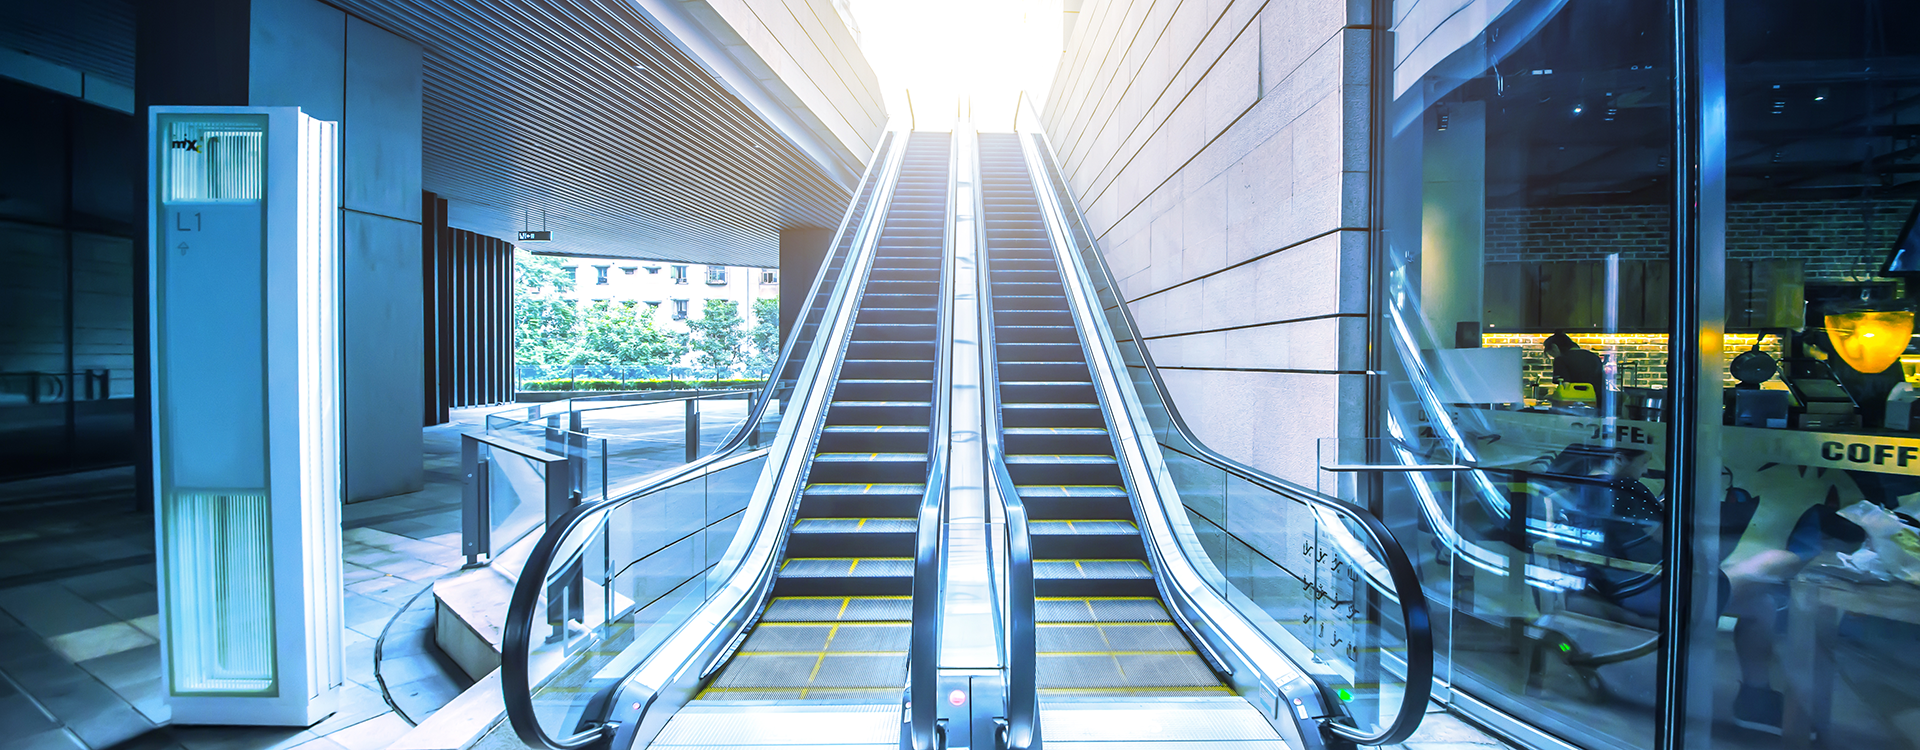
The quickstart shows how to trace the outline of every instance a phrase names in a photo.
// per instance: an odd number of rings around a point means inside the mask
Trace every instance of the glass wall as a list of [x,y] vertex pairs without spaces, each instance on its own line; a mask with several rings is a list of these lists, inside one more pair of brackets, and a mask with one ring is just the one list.
[[1700,404],[1702,419],[1720,416],[1724,497],[1699,500],[1721,502],[1721,533],[1695,536],[1696,559],[1722,561],[1719,592],[1695,592],[1718,607],[1720,626],[1689,644],[1712,668],[1688,679],[1711,685],[1712,746],[1734,748],[1920,748],[1920,585],[1920,544],[1910,515],[1920,503],[1920,421],[1914,418],[1913,390],[1920,381],[1911,274],[1920,273],[1920,244],[1908,235],[1920,188],[1920,8],[1913,3],[1848,0],[1821,3],[1757,0],[1726,4],[1726,218],[1728,387],[1722,404]]
[[[1920,37],[1920,4],[1869,0],[1670,3],[1660,0],[1391,0],[1394,47],[1384,77],[1379,348],[1383,378],[1370,462],[1404,469],[1379,473],[1376,501],[1420,562],[1442,633],[1440,678],[1459,706],[1583,748],[1667,748],[1683,735],[1685,748],[1920,748],[1920,480],[1920,361],[1911,278],[1920,272]],[[1704,341],[1719,397],[1691,398],[1667,387],[1697,362],[1673,359],[1680,335]],[[1670,445],[1669,424],[1680,413],[1714,424],[1689,451]],[[1668,594],[1704,617],[1683,643],[1670,643]],[[1667,677],[1696,724],[1661,733]],[[1699,183],[1683,181],[1676,144],[1685,136],[1703,148]],[[1677,128],[1680,82],[1699,90],[1698,132]],[[1674,300],[1691,298],[1723,318],[1688,322]],[[1692,570],[1669,576],[1667,549],[1691,547]],[[1684,204],[1713,235],[1688,235],[1675,220]],[[1695,519],[1690,537],[1669,540],[1669,519]],[[1690,487],[1667,486],[1683,467],[1707,476]],[[1699,21],[1674,50],[1675,17]],[[1674,263],[1697,256],[1721,268],[1678,268]],[[1701,278],[1676,296],[1673,278]]]
[[1441,15],[1436,3],[1398,0],[1383,176],[1384,386],[1376,463],[1435,466],[1465,464],[1475,470],[1384,474],[1381,509],[1419,561],[1442,631],[1442,682],[1531,726],[1589,747],[1646,748],[1655,745],[1657,647],[1662,613],[1669,365],[1674,221],[1672,163],[1674,78],[1670,6],[1663,0],[1568,0],[1512,3],[1474,2],[1458,14]]
[[137,265],[133,238],[138,176],[125,165],[139,165],[140,128],[132,116],[0,78],[0,99],[8,102],[7,118],[0,118],[0,139],[19,146],[0,153],[0,266],[9,270],[0,280],[0,480],[132,463],[135,445],[134,298]]

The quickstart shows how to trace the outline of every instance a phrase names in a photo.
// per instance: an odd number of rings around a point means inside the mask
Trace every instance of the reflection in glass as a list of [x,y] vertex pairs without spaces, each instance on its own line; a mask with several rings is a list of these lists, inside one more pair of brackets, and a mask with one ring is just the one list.
[[[1720,445],[1699,448],[1720,453],[1724,499],[1718,532],[1694,535],[1695,560],[1721,562],[1717,588],[1695,594],[1720,614],[1720,627],[1690,644],[1709,669],[1689,677],[1707,684],[1713,746],[1738,750],[1811,747],[1920,748],[1915,718],[1920,696],[1920,587],[1901,574],[1920,542],[1910,517],[1920,486],[1920,440],[1913,415],[1914,375],[1912,257],[1898,252],[1914,216],[1920,167],[1910,130],[1920,111],[1911,94],[1920,83],[1919,7],[1855,0],[1816,4],[1762,0],[1726,5],[1726,102],[1728,349],[1757,335],[1766,337],[1778,374],[1728,388]],[[1752,420],[1748,404],[1772,399],[1778,419]],[[1701,419],[1713,419],[1715,404],[1700,404]]]
[[1442,681],[1504,712],[1587,747],[1652,747],[1664,556],[1670,306],[1673,95],[1668,4],[1659,0],[1518,2],[1476,24],[1419,12],[1425,4],[1396,0],[1396,48],[1384,165],[1385,318],[1383,438],[1323,448],[1322,465],[1405,467],[1346,479],[1342,497],[1379,497],[1384,517],[1417,561],[1434,606]]

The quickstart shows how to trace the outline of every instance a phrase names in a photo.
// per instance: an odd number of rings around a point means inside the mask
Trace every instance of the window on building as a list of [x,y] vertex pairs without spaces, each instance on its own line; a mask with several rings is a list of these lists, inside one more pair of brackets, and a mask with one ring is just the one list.
[[684,320],[688,318],[688,299],[673,299],[673,320]]
[[645,270],[650,274],[657,274],[661,270],[661,266],[644,266]]
[[638,269],[635,267],[622,267],[622,271],[627,275],[634,275]]
[[726,266],[708,266],[706,272],[706,283],[709,285],[724,285],[728,283]]
[[605,285],[609,283],[608,272],[609,274],[609,266],[594,266],[596,273],[596,285]]
[[778,275],[777,271],[769,270],[762,270],[761,275],[760,284],[773,284],[778,283]]
[[687,272],[688,267],[684,265],[673,265],[671,268],[671,276],[674,284],[684,284],[688,283]]

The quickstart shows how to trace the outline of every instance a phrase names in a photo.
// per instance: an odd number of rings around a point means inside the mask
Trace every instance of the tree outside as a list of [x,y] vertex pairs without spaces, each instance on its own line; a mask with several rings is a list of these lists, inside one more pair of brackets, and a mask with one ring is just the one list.
[[781,346],[779,330],[779,301],[776,297],[756,300],[753,305],[753,320],[748,335],[753,348],[748,358],[748,369],[758,373],[771,373]]
[[736,303],[728,300],[707,300],[701,318],[689,320],[690,333],[690,347],[693,353],[693,364],[702,376],[712,379],[728,377],[744,357],[747,338],[743,325],[744,321]]

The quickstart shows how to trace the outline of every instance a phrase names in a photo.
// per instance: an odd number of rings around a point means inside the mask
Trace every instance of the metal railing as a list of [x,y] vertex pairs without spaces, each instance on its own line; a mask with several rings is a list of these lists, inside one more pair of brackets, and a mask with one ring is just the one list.
[[[1169,513],[1163,518],[1208,585],[1296,665],[1312,668],[1314,676],[1336,696],[1338,711],[1319,720],[1322,731],[1341,740],[1363,745],[1394,744],[1412,735],[1423,718],[1433,685],[1433,638],[1425,594],[1409,555],[1377,516],[1361,506],[1276,477],[1222,455],[1195,438],[1181,416],[1138,334],[1139,330],[1059,171],[1044,133],[1032,133],[1036,178],[1046,183],[1045,194],[1063,218],[1071,257],[1087,290],[1105,341],[1092,344],[1109,348],[1115,369],[1132,387],[1123,391],[1132,418],[1153,436],[1148,463],[1159,463],[1137,479],[1162,485],[1184,505],[1184,518]],[[1282,595],[1264,594],[1252,584],[1263,577],[1297,580],[1298,591]],[[1300,614],[1282,621],[1269,613],[1278,610]],[[1377,728],[1367,730],[1356,723],[1370,716]],[[1389,675],[1401,678],[1397,689],[1386,689]],[[1289,534],[1307,533],[1306,542],[1296,542]],[[1234,651],[1231,642],[1213,645]]]
[[[758,394],[746,391],[623,394],[515,407],[487,415],[483,431],[462,435],[463,515],[463,547],[469,567],[481,564],[579,503],[610,497],[630,489],[650,475],[692,462],[744,431],[748,449],[761,447],[767,434],[764,429],[744,430]],[[777,424],[777,417],[764,420],[760,423]],[[736,401],[744,408],[728,408]]]

